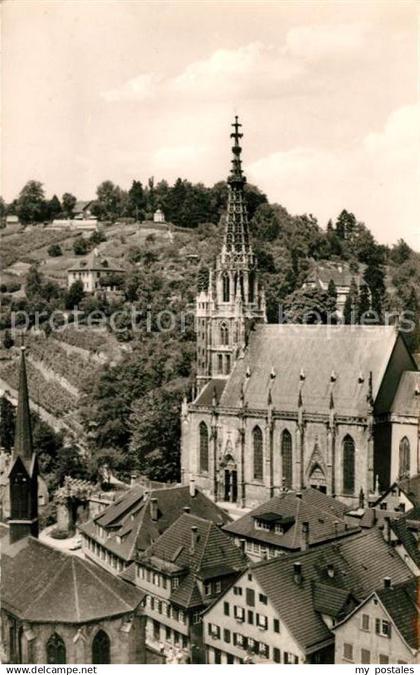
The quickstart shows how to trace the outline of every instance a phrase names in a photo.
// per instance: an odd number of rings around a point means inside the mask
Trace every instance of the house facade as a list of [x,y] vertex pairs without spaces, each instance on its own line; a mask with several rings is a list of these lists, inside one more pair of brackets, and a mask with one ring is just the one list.
[[104,257],[95,250],[89,255],[80,260],[76,266],[67,269],[67,277],[68,289],[76,281],[82,281],[84,293],[98,293],[102,291],[114,292],[118,291],[118,278],[125,273],[125,270],[119,265]]

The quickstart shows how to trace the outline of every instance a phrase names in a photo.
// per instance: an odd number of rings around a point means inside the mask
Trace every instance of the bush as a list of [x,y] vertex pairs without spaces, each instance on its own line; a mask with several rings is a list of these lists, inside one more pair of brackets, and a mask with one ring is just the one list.
[[15,281],[9,281],[11,282],[4,283],[0,285],[0,292],[3,293],[13,293],[18,291],[21,289],[21,285],[19,282]]
[[63,255],[62,250],[60,245],[56,243],[57,244],[52,244],[48,249],[48,255],[52,257],[57,257]]
[[70,538],[74,535],[74,531],[70,530],[61,530],[57,528],[56,528],[50,532],[50,535],[53,539],[62,540],[69,538]]
[[74,240],[73,245],[73,250],[75,255],[84,255],[88,253],[89,249],[89,245],[87,241],[81,237],[78,237]]

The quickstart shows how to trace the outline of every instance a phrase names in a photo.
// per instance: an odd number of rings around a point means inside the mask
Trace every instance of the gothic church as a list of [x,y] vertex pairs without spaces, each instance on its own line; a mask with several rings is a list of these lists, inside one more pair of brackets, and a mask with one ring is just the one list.
[[215,500],[250,507],[263,502],[283,490],[313,486],[350,504],[365,503],[399,477],[413,475],[419,472],[420,373],[398,330],[391,326],[267,325],[264,292],[259,283],[257,265],[250,240],[244,187],[246,180],[241,167],[240,125],[236,117],[232,134],[232,166],[228,181],[228,202],[223,245],[214,270],[210,270],[208,287],[198,294],[196,302],[197,334],[197,395],[193,401],[182,405],[182,447],[181,466],[183,483],[191,480]]

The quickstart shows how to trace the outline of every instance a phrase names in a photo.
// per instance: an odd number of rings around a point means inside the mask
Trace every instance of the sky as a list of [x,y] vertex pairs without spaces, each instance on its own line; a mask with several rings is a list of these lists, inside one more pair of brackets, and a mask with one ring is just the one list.
[[29,179],[41,180],[48,196],[70,191],[80,199],[94,198],[98,184],[108,178],[128,190],[133,179],[144,181],[150,176],[172,182],[179,176],[209,185],[226,178],[230,161],[229,124],[237,113],[243,123],[243,159],[247,178],[293,214],[312,213],[323,227],[345,207],[367,225],[381,243],[392,243],[401,238],[420,251],[419,196],[420,119],[418,46],[419,40],[418,3],[414,0],[361,1],[345,0],[209,1],[43,0],[4,0],[1,5],[2,71],[1,106],[1,195],[10,202]]

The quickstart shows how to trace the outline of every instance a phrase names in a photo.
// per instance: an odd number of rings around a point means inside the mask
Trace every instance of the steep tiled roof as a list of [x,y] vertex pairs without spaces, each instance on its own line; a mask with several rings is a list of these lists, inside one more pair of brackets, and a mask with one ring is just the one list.
[[[157,569],[169,564],[186,573],[179,585],[171,594],[172,601],[185,607],[190,607],[204,604],[197,582],[197,578],[206,579],[231,575],[244,569],[247,564],[247,559],[242,552],[224,532],[211,521],[188,514],[184,514],[163,533],[155,543],[151,545],[141,557],[141,561]],[[196,528],[194,538],[195,542],[192,548],[192,527]]]
[[[107,549],[127,561],[135,559],[136,551],[144,551],[183,513],[185,507],[189,507],[191,514],[206,518],[217,524],[222,525],[230,521],[229,515],[197,489],[192,497],[188,486],[177,487],[154,490],[145,495],[142,487],[135,486],[122,497],[103,511],[99,516],[80,527],[81,532],[96,540]],[[157,499],[158,517],[156,521],[152,520],[151,503],[152,498]],[[105,529],[108,536],[104,539],[99,538],[96,529],[96,524]]]
[[410,581],[386,588],[382,588],[376,591],[377,595],[399,631],[409,646],[416,650],[420,649],[420,588],[418,579],[411,579]]
[[395,413],[406,416],[418,417],[420,413],[420,372],[410,371],[405,371],[402,375],[399,384],[392,406],[391,410]]
[[94,250],[89,255],[82,258],[72,267],[67,270],[70,271],[98,271],[115,272],[119,273],[124,271],[120,264],[107,257],[106,258]]
[[394,519],[391,523],[391,527],[397,537],[404,547],[407,553],[420,569],[420,551],[418,547],[417,540],[410,528],[410,523],[416,522],[420,525],[420,506],[417,506],[409,511],[409,512],[400,518]]
[[[349,537],[338,542],[287,557],[280,557],[255,565],[252,569],[257,580],[294,637],[303,648],[309,652],[318,644],[331,637],[331,633],[316,609],[313,590],[315,585],[320,583],[349,592],[358,603],[364,600],[377,586],[380,579],[389,576],[397,583],[411,579],[412,575],[403,561],[384,541],[381,533],[374,528],[365,532]],[[298,584],[294,579],[294,570],[293,566],[296,561],[302,564],[302,581]],[[332,578],[328,575],[328,564],[333,566],[334,574]],[[335,591],[336,599],[345,598]]]
[[[349,534],[358,530],[357,524],[349,524],[349,519],[344,515],[349,508],[335,499],[323,494],[319,491],[311,488],[307,488],[298,494],[294,492],[287,492],[273,498],[246,514],[242,517],[224,527],[226,531],[236,535],[281,547],[288,550],[299,550],[302,542],[302,522],[309,522],[309,546]],[[285,523],[285,534],[277,534],[274,529],[270,531],[255,528],[255,522],[260,519],[265,521],[269,515],[271,521],[282,518]]]
[[210,381],[203,389],[195,400],[194,403],[197,405],[203,405],[208,406],[212,404],[214,395],[215,393],[217,402],[219,402],[223,393],[226,383],[226,379],[219,379],[215,378]]
[[351,601],[352,596],[349,591],[337,587],[333,587],[329,584],[316,582],[314,585],[313,590],[313,597],[314,609],[318,612],[332,617],[336,619],[341,615],[347,613],[352,606]]
[[83,623],[134,611],[143,599],[144,595],[143,591],[115,577],[100,567],[78,557],[64,553],[48,546],[36,539],[30,537],[21,540],[6,548],[2,553],[1,595],[2,607],[24,620],[36,622]]
[[[373,397],[376,397],[398,336],[393,327],[381,326],[278,325],[274,324],[256,325],[250,336],[249,346],[243,358],[238,359],[224,389],[220,403],[222,407],[239,407],[242,389],[245,383],[244,404],[253,409],[265,409],[267,405],[268,386],[271,381],[271,394],[274,410],[297,411],[299,390],[301,384],[303,405],[306,412],[330,413],[331,389],[337,414],[352,415],[366,415],[368,410],[369,375],[372,371]],[[276,374],[274,379],[270,378],[273,368]],[[246,379],[246,373],[249,368],[250,376]],[[332,386],[331,377],[334,372],[334,381]]]

